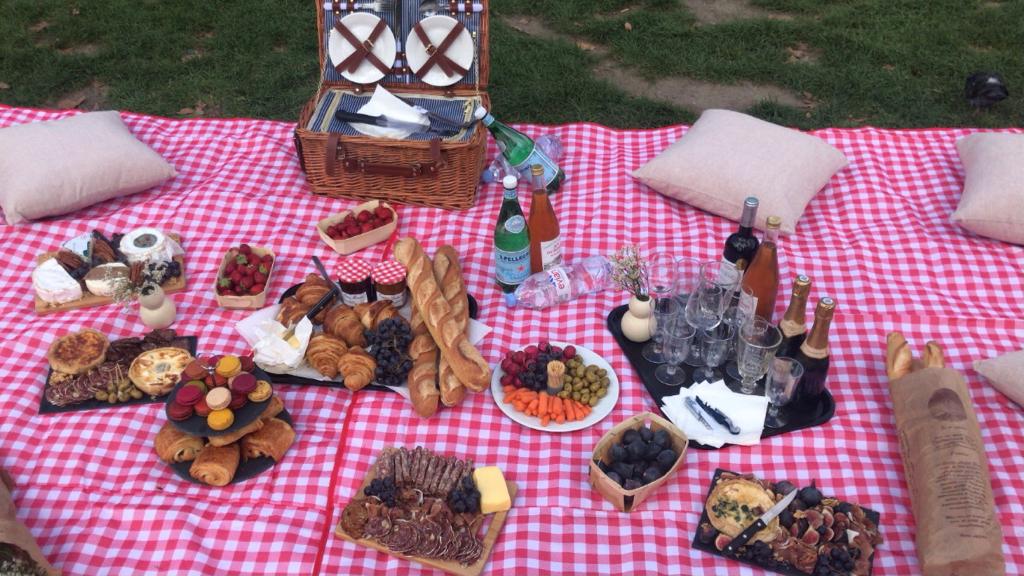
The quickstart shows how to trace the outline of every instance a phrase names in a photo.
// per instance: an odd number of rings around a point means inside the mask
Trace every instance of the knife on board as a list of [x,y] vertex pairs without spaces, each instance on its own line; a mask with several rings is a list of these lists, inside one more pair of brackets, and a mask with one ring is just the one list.
[[733,423],[730,418],[721,411],[711,406],[702,400],[699,396],[695,396],[695,400],[702,409],[712,416],[713,419],[723,426],[727,428],[732,435],[737,435],[741,432],[740,428]]
[[[337,296],[341,296],[341,290],[339,285],[330,277],[322,263],[315,254],[312,258],[319,271],[331,288],[331,290],[322,297],[304,316],[311,320],[331,302]],[[290,326],[281,337],[285,341],[289,340],[294,334],[297,324],[297,322]]]
[[795,488],[781,500],[772,507],[738,535],[730,541],[722,552],[728,555],[735,555],[738,548],[744,545],[758,532],[766,528],[769,523],[788,507],[790,503],[794,500],[798,492]]

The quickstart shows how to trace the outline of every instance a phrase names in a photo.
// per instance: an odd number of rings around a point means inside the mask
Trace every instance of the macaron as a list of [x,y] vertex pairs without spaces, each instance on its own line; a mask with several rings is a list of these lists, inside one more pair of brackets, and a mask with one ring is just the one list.
[[176,401],[172,401],[167,410],[168,417],[173,420],[178,421],[185,421],[193,415],[194,411],[192,406],[182,404]]
[[259,380],[257,383],[256,388],[247,395],[248,399],[253,402],[263,402],[269,400],[273,392],[271,384],[267,381],[263,380]]
[[213,375],[213,382],[212,386],[227,386],[229,379],[218,373]]
[[201,417],[207,417],[211,412],[211,410],[206,403],[205,398],[201,398],[193,407],[195,414]]
[[200,391],[204,397],[208,390],[207,385],[201,380],[193,380],[186,382],[185,387],[194,387],[200,390]]
[[241,356],[240,359],[241,370],[244,372],[251,372],[255,370],[255,364],[252,356]]
[[257,385],[256,377],[251,374],[243,372],[232,378],[229,385],[233,393],[245,395],[254,390]]
[[236,410],[240,409],[248,403],[248,399],[246,394],[233,393],[231,402],[230,402],[229,406],[232,410]]
[[241,364],[240,360],[237,356],[227,355],[219,359],[217,362],[215,371],[219,375],[225,378],[230,378],[238,374],[241,370]]
[[180,388],[175,395],[175,402],[187,406],[194,406],[204,395],[200,389],[194,386],[187,385]]
[[219,431],[228,429],[234,422],[234,415],[232,411],[227,409],[212,410],[207,417],[207,424],[211,429]]
[[205,378],[208,373],[206,366],[200,360],[194,360],[185,367],[182,373],[182,379],[187,380],[200,380]]
[[216,387],[208,391],[205,399],[208,407],[213,411],[223,410],[230,405],[232,398],[231,392],[227,388],[221,387]]

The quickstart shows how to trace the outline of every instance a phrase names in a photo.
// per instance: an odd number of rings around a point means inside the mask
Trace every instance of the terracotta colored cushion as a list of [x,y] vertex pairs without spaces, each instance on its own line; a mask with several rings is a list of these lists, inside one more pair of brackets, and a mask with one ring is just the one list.
[[9,225],[43,217],[64,214],[110,199],[146,190],[176,175],[175,171],[162,157],[134,137],[115,110],[82,114],[58,120],[25,124],[0,129],[0,206]]
[[956,145],[966,172],[964,188],[958,207],[952,215],[952,221],[964,228],[983,236],[1024,246],[1024,160],[1024,134],[988,133],[977,133],[958,140]]
[[807,204],[836,172],[847,165],[847,159],[841,152],[817,137],[729,110],[706,110],[685,135],[631,175],[660,193],[720,216],[738,221],[746,196],[756,196],[760,201],[756,226],[763,230],[767,216],[777,215],[782,218],[782,233],[792,233]]
[[1024,350],[1011,352],[995,358],[975,362],[974,367],[976,371],[987,379],[994,387],[1020,406],[1024,408]]

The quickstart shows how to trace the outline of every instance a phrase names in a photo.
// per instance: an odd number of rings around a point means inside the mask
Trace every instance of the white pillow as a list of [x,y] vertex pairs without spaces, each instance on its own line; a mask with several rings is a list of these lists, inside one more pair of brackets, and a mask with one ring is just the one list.
[[958,140],[956,145],[966,173],[963,193],[958,206],[950,219],[962,227],[983,236],[1024,246],[1024,134],[988,133],[977,133]]
[[1020,406],[1024,408],[1024,350],[1007,353],[998,357],[975,362],[974,367],[976,371],[987,379],[994,387]]
[[767,216],[776,215],[782,218],[782,233],[792,233],[807,204],[835,173],[847,165],[847,159],[841,152],[817,137],[736,112],[712,109],[706,110],[685,135],[631,175],[660,193],[717,215],[736,220],[741,216],[745,197],[756,196],[760,202],[755,226],[763,230]]
[[124,124],[116,110],[81,114],[58,120],[24,124],[0,129],[0,204],[8,224],[16,224],[43,217],[68,213],[99,202],[148,189],[174,176],[176,172],[162,157],[134,137]]

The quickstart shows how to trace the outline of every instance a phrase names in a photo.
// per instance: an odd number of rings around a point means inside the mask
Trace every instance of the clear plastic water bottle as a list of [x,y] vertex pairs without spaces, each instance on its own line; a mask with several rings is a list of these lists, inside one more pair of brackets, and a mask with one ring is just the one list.
[[511,175],[519,179],[520,175],[511,165],[499,151],[494,159],[486,168],[482,174],[481,181],[485,183],[502,182],[505,177]]
[[[522,181],[530,181],[529,167],[522,172],[517,172],[500,151],[483,172],[481,179],[483,183],[501,182],[505,176],[511,175]],[[550,158],[557,163],[564,157],[564,148],[558,135],[552,134],[547,134],[539,137],[535,140],[535,144]],[[498,142],[499,149],[503,147],[503,143]]]
[[545,308],[606,289],[610,284],[610,263],[605,256],[592,256],[573,264],[557,266],[530,276],[513,293],[506,296],[506,303],[511,306],[520,305],[526,308],[535,309]]
[[564,149],[560,137],[554,134],[546,134],[539,137],[535,140],[535,144],[550,158],[556,163],[561,161],[564,155]]

